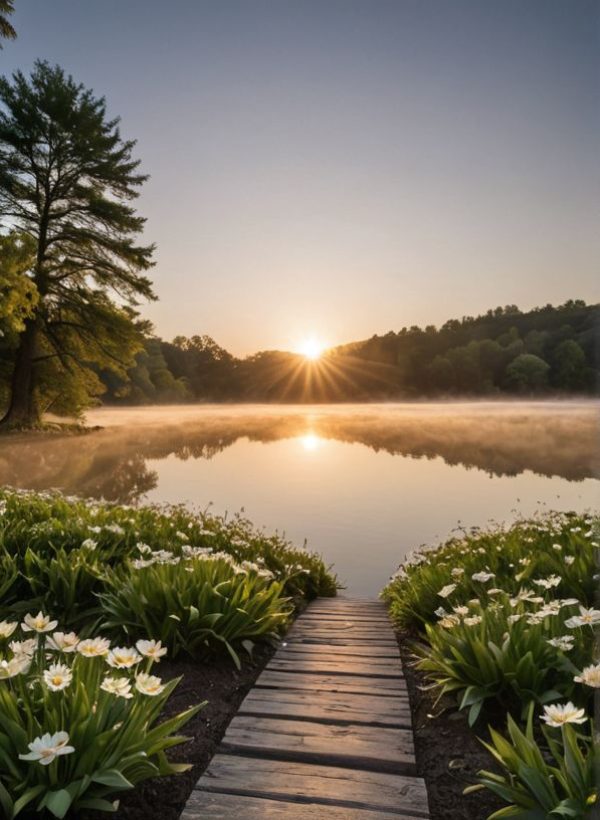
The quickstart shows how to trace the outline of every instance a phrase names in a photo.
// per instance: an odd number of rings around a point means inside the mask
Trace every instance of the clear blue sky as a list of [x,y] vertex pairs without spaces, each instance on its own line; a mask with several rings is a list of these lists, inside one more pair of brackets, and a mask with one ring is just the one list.
[[408,325],[434,323],[509,302],[525,307],[576,297],[598,300],[599,95],[599,4],[594,0],[175,0],[17,0],[14,21],[19,37],[0,52],[1,73],[30,68],[36,56],[56,62],[108,100],[110,112],[121,116],[124,134],[138,139],[138,154],[151,177],[138,203],[148,220],[146,237],[159,245],[153,278],[160,301],[144,309],[161,335],[208,333],[238,355],[264,348],[293,348],[303,336],[314,334],[333,344]]

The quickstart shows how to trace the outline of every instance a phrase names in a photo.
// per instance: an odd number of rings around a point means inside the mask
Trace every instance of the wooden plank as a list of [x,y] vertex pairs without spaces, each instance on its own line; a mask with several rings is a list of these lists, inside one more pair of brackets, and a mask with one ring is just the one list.
[[327,612],[307,610],[295,623],[302,623],[308,621],[312,622],[319,620],[336,622],[346,620],[359,621],[365,624],[381,624],[391,628],[392,622],[389,618],[386,613],[359,613],[350,610],[346,611],[335,611]]
[[356,771],[335,767],[257,759],[232,755],[217,754],[195,788],[207,791],[232,794],[244,794],[256,797],[320,802],[324,804],[343,805],[354,809],[388,810],[396,812],[400,810],[413,816],[427,817],[427,795],[423,779],[371,772]]
[[386,605],[382,599],[375,599],[371,598],[367,599],[353,598],[339,595],[335,597],[322,597],[314,599],[307,606],[360,606],[385,609]]
[[378,678],[353,675],[336,675],[295,673],[275,671],[265,669],[255,684],[256,688],[284,688],[290,690],[302,690],[316,693],[326,691],[344,693],[371,694],[397,696],[399,692],[406,691],[406,683],[403,678]]
[[389,640],[396,638],[389,624],[387,624],[383,627],[376,627],[355,621],[346,619],[341,619],[337,622],[320,619],[314,622],[300,619],[291,627],[290,632],[300,631],[317,630],[321,632],[336,632],[351,633],[354,635],[361,634],[367,637],[368,640],[378,637],[384,637]]
[[298,720],[318,721],[326,723],[360,723],[365,725],[394,727],[411,729],[412,725],[410,708],[407,696],[394,698],[352,694],[341,698],[339,693],[321,692],[316,698],[314,693],[283,690],[255,690],[250,692],[243,702],[239,710],[239,714],[247,715],[279,717]]
[[307,625],[293,627],[287,634],[287,639],[308,639],[317,642],[327,642],[366,643],[383,644],[393,646],[397,646],[397,642],[391,633],[388,637],[385,633],[380,633],[374,634],[373,631],[361,629],[354,627],[333,628],[317,626],[313,628]]
[[358,644],[370,643],[371,645],[380,646],[397,649],[398,645],[395,639],[353,637],[346,634],[328,632],[322,633],[315,630],[310,630],[306,631],[296,631],[287,635],[286,638],[289,643],[291,641],[314,644],[322,644],[344,646],[354,646]]
[[355,656],[365,658],[398,658],[398,649],[396,645],[391,646],[368,644],[351,644],[342,645],[319,643],[309,643],[296,640],[290,640],[281,644],[277,652],[278,657],[292,657],[299,653],[304,654],[309,654],[317,656],[326,655],[330,657],[347,656]]
[[230,723],[221,745],[221,750],[266,758],[313,763],[408,775],[416,775],[412,731],[403,729],[373,728],[355,724],[341,726],[273,718],[260,718],[238,715]]
[[193,790],[180,820],[230,820],[235,817],[241,820],[266,820],[283,817],[289,820],[414,820],[414,816],[396,812],[383,812],[332,806],[323,807],[323,804],[293,802],[224,794],[217,794]]
[[358,675],[362,677],[385,677],[396,678],[402,674],[400,659],[388,658],[367,659],[355,658],[350,656],[326,660],[325,658],[299,654],[293,658],[276,656],[268,664],[267,669],[275,671],[289,671],[295,673],[306,673],[350,675]]

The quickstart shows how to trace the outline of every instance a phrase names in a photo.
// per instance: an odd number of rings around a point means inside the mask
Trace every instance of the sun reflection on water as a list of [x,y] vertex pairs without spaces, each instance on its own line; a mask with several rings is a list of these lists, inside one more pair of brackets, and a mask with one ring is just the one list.
[[321,447],[323,443],[323,439],[314,433],[310,432],[300,437],[301,446],[305,451],[309,452],[313,452],[317,450]]

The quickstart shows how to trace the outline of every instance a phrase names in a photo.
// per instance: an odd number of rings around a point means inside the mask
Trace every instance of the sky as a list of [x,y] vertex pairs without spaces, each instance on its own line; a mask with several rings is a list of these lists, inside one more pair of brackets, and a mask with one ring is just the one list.
[[510,303],[524,308],[576,298],[599,300],[598,166],[600,50],[600,4],[592,0],[175,0],[17,0],[13,22],[19,37],[0,52],[0,74],[30,70],[36,57],[59,63],[79,81],[107,99],[110,114],[122,117],[122,134],[137,141],[136,153],[149,176],[137,204],[146,221],[145,238],[158,246],[152,278],[159,301],[141,308],[163,338],[206,332],[238,356],[264,349],[296,349],[309,336],[333,345],[416,324],[435,324]]

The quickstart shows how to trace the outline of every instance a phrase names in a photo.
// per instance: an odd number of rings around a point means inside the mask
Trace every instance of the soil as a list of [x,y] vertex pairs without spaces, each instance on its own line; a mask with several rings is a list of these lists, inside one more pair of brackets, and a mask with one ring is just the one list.
[[449,698],[435,703],[435,696],[427,687],[424,677],[414,666],[414,658],[409,647],[411,638],[407,635],[399,634],[398,638],[404,673],[407,682],[412,714],[418,774],[424,778],[427,788],[431,820],[484,820],[505,804],[488,790],[482,790],[469,795],[463,795],[463,789],[476,783],[478,770],[499,771],[493,759],[477,738],[476,733],[484,738],[486,729],[485,725],[476,725],[472,731],[468,726],[465,714],[456,711],[456,703]]
[[163,662],[159,671],[164,680],[183,675],[183,679],[169,699],[164,714],[165,719],[207,699],[207,704],[180,732],[190,739],[184,744],[175,747],[167,754],[172,761],[193,763],[192,770],[175,776],[152,779],[140,784],[132,791],[121,796],[119,810],[114,814],[86,813],[86,820],[105,820],[110,817],[120,820],[178,820],[194,786],[215,753],[229,723],[237,711],[243,699],[274,652],[273,647],[262,645],[255,647],[252,661],[243,662],[241,671],[237,670],[229,658],[204,664],[193,660]]

